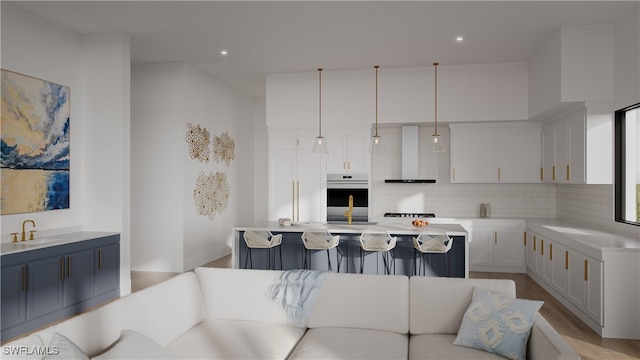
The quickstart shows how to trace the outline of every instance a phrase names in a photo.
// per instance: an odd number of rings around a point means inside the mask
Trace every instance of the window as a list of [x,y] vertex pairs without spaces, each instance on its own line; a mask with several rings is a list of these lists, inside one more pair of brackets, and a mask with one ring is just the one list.
[[615,116],[615,221],[640,226],[640,102],[638,104],[616,111]]

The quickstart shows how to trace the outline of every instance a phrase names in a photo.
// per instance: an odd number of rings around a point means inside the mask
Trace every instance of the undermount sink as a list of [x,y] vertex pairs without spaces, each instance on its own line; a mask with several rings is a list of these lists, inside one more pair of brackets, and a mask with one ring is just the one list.
[[19,244],[24,245],[41,245],[59,241],[61,240],[57,238],[46,237],[42,237],[44,238],[37,238],[32,240],[28,240],[21,242],[19,242]]

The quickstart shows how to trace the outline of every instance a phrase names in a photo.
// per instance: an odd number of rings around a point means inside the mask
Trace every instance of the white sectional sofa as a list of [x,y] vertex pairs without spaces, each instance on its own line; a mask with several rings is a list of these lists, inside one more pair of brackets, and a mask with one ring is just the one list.
[[[291,325],[280,305],[265,296],[266,290],[279,275],[281,271],[198,268],[166,281],[6,344],[3,349],[3,358],[22,357],[29,354],[15,349],[32,349],[49,344],[55,332],[69,339],[91,358],[104,353],[120,339],[122,330],[133,330],[146,336],[179,358],[186,359],[464,359],[501,358],[494,354],[470,348],[452,345],[465,311],[470,304],[474,286],[515,298],[515,283],[509,280],[457,279],[329,273],[304,328]],[[527,359],[580,359],[577,355],[542,316],[537,315],[528,343]]]

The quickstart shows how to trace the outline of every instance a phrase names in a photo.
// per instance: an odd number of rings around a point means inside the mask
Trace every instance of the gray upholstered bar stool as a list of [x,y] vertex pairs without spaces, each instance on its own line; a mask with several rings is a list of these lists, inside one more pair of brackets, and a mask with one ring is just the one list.
[[417,257],[420,257],[421,266],[423,276],[426,273],[424,256],[436,254],[443,254],[445,274],[448,278],[450,271],[450,261],[449,257],[453,242],[453,238],[449,237],[445,232],[433,234],[428,234],[427,232],[423,232],[417,237],[413,237],[414,253],[413,274],[416,276],[419,271],[417,264]]
[[360,255],[361,261],[360,268],[360,272],[363,273],[366,252],[383,252],[383,257],[384,269],[386,274],[390,274],[390,266],[389,262],[392,260],[394,264],[393,268],[395,273],[395,259],[392,255],[390,260],[390,251],[394,249],[397,241],[397,237],[392,237],[387,231],[379,231],[365,230],[360,236]]
[[[301,236],[305,249],[303,263],[303,268],[308,269],[310,265],[310,251],[317,251],[326,250],[329,270],[332,271],[332,265],[330,255],[330,250],[337,247],[340,239],[339,235],[332,235],[328,230],[310,230],[304,232]],[[341,260],[338,251],[336,251],[337,271],[338,273],[340,270],[340,266]]]
[[247,248],[247,254],[244,268],[247,268],[247,264],[250,263],[253,269],[252,260],[252,249],[256,248],[259,249],[268,249],[268,269],[271,269],[271,249],[277,247],[279,248],[280,262],[280,268],[282,271],[282,251],[280,246],[282,241],[282,234],[273,235],[270,231],[266,230],[255,229],[253,230],[246,230],[243,235]]

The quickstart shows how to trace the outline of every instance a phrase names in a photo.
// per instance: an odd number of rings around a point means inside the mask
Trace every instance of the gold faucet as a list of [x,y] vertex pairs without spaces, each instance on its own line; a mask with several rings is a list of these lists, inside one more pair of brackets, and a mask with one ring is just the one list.
[[349,195],[349,199],[348,204],[349,210],[344,212],[344,216],[346,216],[348,220],[348,224],[351,225],[352,223],[353,205],[354,200],[353,195]]
[[[25,224],[28,222],[30,222],[31,223],[33,228],[36,226],[34,220],[28,220],[30,219],[23,221],[22,226],[21,242],[26,240],[25,228]],[[33,231],[30,231],[30,236],[29,240],[33,240],[34,238],[34,234],[35,230],[31,230]]]

